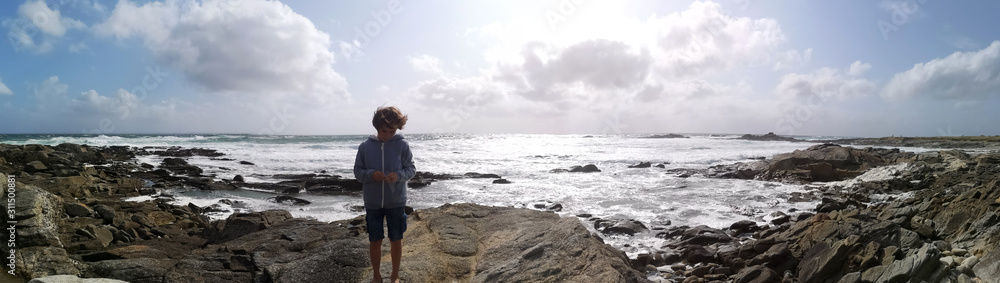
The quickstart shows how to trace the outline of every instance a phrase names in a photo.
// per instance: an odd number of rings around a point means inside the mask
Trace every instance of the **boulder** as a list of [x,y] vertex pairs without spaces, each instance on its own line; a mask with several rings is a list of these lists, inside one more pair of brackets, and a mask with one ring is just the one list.
[[741,235],[747,233],[752,233],[760,230],[760,228],[755,221],[749,220],[743,220],[734,223],[728,228],[733,231],[733,235]]
[[832,244],[824,241],[816,244],[803,256],[803,260],[798,268],[799,282],[806,283],[818,283],[823,282],[834,275],[840,269],[847,257],[851,247],[847,241],[838,241]]
[[652,164],[649,162],[640,162],[639,164],[631,165],[628,166],[628,168],[648,168],[652,167]]
[[584,166],[574,166],[568,171],[571,172],[577,172],[586,173],[601,172],[601,171],[596,165],[592,164],[588,164]]
[[607,235],[615,234],[636,235],[634,234],[650,231],[644,224],[637,220],[615,219],[608,220],[604,219],[594,221],[594,228],[599,231]]
[[24,278],[33,278],[44,277],[52,275],[69,274],[79,274],[80,272],[70,259],[65,250],[59,247],[51,246],[33,246],[20,249],[18,251],[20,257],[19,266],[17,273]]
[[87,217],[91,216],[94,212],[93,210],[84,204],[72,202],[67,202],[69,203],[64,203],[64,209],[69,216],[74,217]]
[[27,163],[24,168],[24,171],[30,173],[34,173],[38,172],[47,171],[49,168],[44,164],[40,161],[35,160],[37,161],[32,161]]
[[224,242],[258,231],[263,230],[291,218],[291,214],[287,211],[283,210],[267,210],[269,211],[250,213],[235,213],[229,217],[224,221],[215,222],[203,232],[206,238],[211,243],[219,243]]
[[742,269],[734,277],[733,283],[763,283],[780,282],[781,278],[778,273],[764,266],[757,265]]
[[269,201],[271,201],[282,204],[287,204],[301,206],[311,204],[311,202],[306,200],[289,196],[281,195],[277,196],[268,198]]
[[492,181],[493,184],[511,184],[512,182],[506,179],[500,178],[502,179],[497,179]]

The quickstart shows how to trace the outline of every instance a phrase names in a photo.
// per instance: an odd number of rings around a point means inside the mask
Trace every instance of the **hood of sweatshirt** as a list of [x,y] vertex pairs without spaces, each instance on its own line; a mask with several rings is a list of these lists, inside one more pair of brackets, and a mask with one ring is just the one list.
[[[407,181],[415,176],[415,168],[409,146],[403,135],[398,134],[383,143],[375,135],[371,135],[363,142],[359,146],[354,168],[355,178],[362,183],[364,203],[367,209],[388,208],[395,208],[405,206]],[[377,181],[373,177],[375,172],[383,172],[386,176],[394,172],[398,178],[397,182]]]

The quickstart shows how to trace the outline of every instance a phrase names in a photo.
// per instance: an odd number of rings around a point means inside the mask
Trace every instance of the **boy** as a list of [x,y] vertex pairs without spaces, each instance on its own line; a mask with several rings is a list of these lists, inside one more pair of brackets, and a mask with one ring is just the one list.
[[399,282],[399,269],[402,250],[402,236],[406,229],[407,216],[404,211],[407,181],[416,175],[409,146],[402,135],[396,135],[396,130],[402,130],[407,121],[407,116],[402,114],[396,107],[380,107],[375,112],[372,123],[377,131],[377,135],[373,135],[359,145],[353,172],[357,180],[363,184],[363,195],[370,246],[369,255],[374,274],[372,282],[381,282],[380,266],[382,241],[385,237],[383,233],[383,218],[387,226],[391,249],[392,268],[391,277],[392,282]]

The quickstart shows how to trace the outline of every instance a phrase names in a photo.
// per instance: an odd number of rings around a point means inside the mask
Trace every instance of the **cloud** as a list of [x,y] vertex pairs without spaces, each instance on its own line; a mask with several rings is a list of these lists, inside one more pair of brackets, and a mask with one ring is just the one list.
[[849,76],[859,76],[863,74],[868,71],[871,67],[871,65],[867,63],[863,63],[860,61],[854,61],[850,66],[847,72]]
[[521,53],[523,60],[522,64],[501,65],[497,73],[493,75],[496,80],[514,87],[517,93],[529,99],[542,100],[551,100],[565,98],[572,95],[572,90],[576,87],[591,89],[617,89],[637,87],[644,82],[649,73],[652,62],[649,53],[644,50],[635,50],[621,42],[599,39],[586,41],[561,49],[553,50],[541,43],[527,44]]
[[18,7],[18,13],[19,17],[14,19],[4,19],[1,25],[8,29],[8,38],[17,52],[24,49],[40,54],[51,51],[56,41],[64,36],[67,31],[74,29],[82,29],[86,27],[82,22],[68,17],[63,17],[58,9],[52,9],[42,0],[26,1]]
[[13,93],[5,84],[4,85],[1,78],[0,81],[0,95],[12,95]]
[[412,68],[417,71],[420,72],[439,75],[443,73],[442,68],[441,70],[439,59],[432,56],[426,55],[422,55],[414,57],[409,57],[409,62]]
[[69,45],[68,50],[69,52],[74,53],[80,53],[85,50],[89,50],[89,46],[85,43],[83,42],[79,42],[74,44]]
[[980,99],[993,95],[1000,95],[1000,41],[995,41],[987,47],[978,51],[964,52],[956,52],[944,58],[938,58],[925,63],[919,63],[909,70],[895,74],[882,90],[881,95],[884,99],[899,100],[923,96],[941,99],[958,100],[971,100]]
[[782,76],[775,90],[780,97],[793,98],[806,98],[814,96],[827,100],[833,98],[843,100],[866,96],[878,92],[877,83],[859,76],[872,67],[868,64],[856,61],[849,67],[847,72],[829,68],[822,68],[806,74],[792,73]]
[[392,89],[389,86],[385,85],[381,85],[375,89],[375,91],[381,93],[385,93]]
[[789,50],[782,53],[778,53],[773,68],[775,70],[786,70],[796,68],[804,65],[811,61],[813,49],[809,48],[801,52],[797,50]]
[[[663,18],[653,18],[648,22],[657,28],[656,48],[654,52],[658,68],[673,76],[694,76],[728,69],[735,66],[765,64],[773,62],[778,66],[791,64],[774,61],[777,56],[780,60],[781,54],[775,54],[774,50],[786,41],[785,36],[776,20],[767,18],[757,19],[728,16],[718,3],[695,1],[684,11],[670,14]],[[806,51],[804,55],[790,56],[800,61],[802,57],[812,52]]]
[[184,1],[150,2],[139,5],[127,0],[118,1],[108,20],[94,27],[99,35],[124,39],[134,37],[142,39],[145,46],[157,60],[181,70],[188,79],[216,92],[304,98],[306,103],[325,102],[332,99],[349,97],[346,80],[332,68],[336,58],[330,48],[329,35],[317,29],[311,21],[280,2],[259,0],[242,1],[237,5],[224,1]]

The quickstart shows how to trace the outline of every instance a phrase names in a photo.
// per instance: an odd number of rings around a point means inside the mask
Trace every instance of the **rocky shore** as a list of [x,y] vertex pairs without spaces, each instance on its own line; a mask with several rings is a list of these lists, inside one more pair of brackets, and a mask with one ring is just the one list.
[[[246,187],[276,192],[275,201],[285,200],[302,206],[293,195],[304,193],[361,194],[358,181],[324,173],[274,176],[275,183],[251,183],[238,176],[232,180],[217,180],[183,158],[195,156],[218,158],[224,154],[208,149],[109,147],[63,144],[57,146],[0,144],[0,179],[14,178],[14,202],[4,220],[15,222],[13,271],[5,264],[2,282],[73,282],[79,278],[102,278],[132,282],[357,282],[371,279],[363,217],[329,223],[291,217],[291,213],[281,210],[233,214],[224,220],[213,221],[205,214],[218,208],[171,205],[171,196],[162,194],[164,188],[195,190],[230,190]],[[644,275],[630,267],[626,256],[591,233],[578,219],[544,211],[459,204],[410,212],[402,273],[407,282],[473,281],[477,282],[558,281],[644,282]],[[501,178],[493,174],[444,175],[421,172],[411,185],[456,178]],[[164,159],[159,165],[137,163],[136,156],[158,155]],[[152,201],[130,202],[122,199],[143,195],[155,196]],[[388,262],[387,248],[384,262]]]
[[[874,282],[1000,282],[1000,153],[969,153],[956,150],[916,154],[895,149],[853,148],[823,144],[758,161],[703,168],[669,170],[677,175],[747,179],[808,184],[810,191],[782,201],[818,201],[814,211],[785,211],[772,213],[766,226],[754,221],[740,221],[728,227],[674,226],[626,220],[605,220],[579,214],[584,221],[546,211],[457,204],[410,212],[401,274],[409,282],[649,282]],[[277,198],[297,204],[296,193],[360,194],[357,181],[321,172],[315,174],[272,176],[278,182],[247,182],[240,176],[231,180],[218,180],[185,161],[188,156],[226,157],[210,149],[109,147],[63,144],[56,146],[34,145],[0,145],[0,177],[14,177],[16,194],[13,218],[16,222],[15,275],[3,279],[42,282],[63,282],[67,278],[106,278],[134,282],[363,282],[371,275],[363,217],[329,223],[296,218],[281,210],[233,214],[224,220],[213,221],[205,215],[216,208],[172,205],[170,197],[160,194],[165,187],[198,190],[231,190],[244,187],[273,191]],[[604,243],[602,237],[650,232],[663,240],[663,246],[632,258]],[[409,183],[413,187],[455,178],[502,178],[498,175],[474,173],[455,175],[421,172]],[[154,154],[164,157],[161,165],[140,164],[135,157]],[[122,199],[142,195],[155,196],[152,201],[128,202]],[[555,203],[538,209],[558,211]]]
[[916,147],[931,148],[954,149],[977,149],[1000,150],[1000,136],[973,136],[965,137],[893,137],[871,138],[861,138],[830,140],[821,142],[827,142],[845,145],[873,146],[886,147]]

